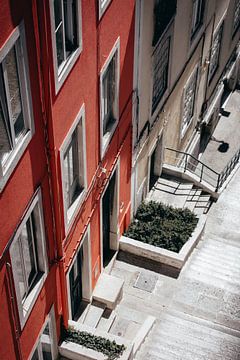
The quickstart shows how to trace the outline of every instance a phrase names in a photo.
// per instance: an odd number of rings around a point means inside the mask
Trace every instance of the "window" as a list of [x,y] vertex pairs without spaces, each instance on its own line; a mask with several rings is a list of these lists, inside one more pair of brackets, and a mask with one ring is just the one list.
[[17,231],[10,248],[10,252],[12,267],[14,281],[17,299],[21,325],[23,325],[40,290],[47,271],[44,230],[42,210],[41,207],[41,198],[40,191],[34,199],[21,224]]
[[35,346],[35,348],[31,357],[29,358],[32,360],[52,360],[56,359],[58,351],[57,348],[56,330],[55,325],[54,309],[52,306],[52,308],[49,315],[47,316],[47,320],[43,327],[43,328]]
[[28,144],[33,134],[33,127],[31,123],[31,104],[28,78],[28,74],[25,43],[24,40],[24,29],[22,23],[14,32],[9,40],[0,51],[0,189],[2,189],[18,161]]
[[221,42],[223,30],[223,22],[222,24],[219,28],[215,33],[213,37],[211,52],[210,58],[209,73],[209,81],[212,79],[218,67],[220,54]]
[[77,58],[81,51],[81,37],[80,14],[80,0],[50,0],[51,7],[52,29],[52,35],[54,47],[55,64],[56,92],[58,90],[67,76],[70,70]]
[[99,20],[107,8],[111,0],[99,0]]
[[176,0],[155,0],[154,11],[154,33],[153,35],[152,46],[156,46],[160,38],[167,28],[170,22],[174,16],[176,12],[176,8],[177,2]]
[[236,0],[235,3],[235,9],[233,23],[233,35],[234,35],[238,28],[240,24],[240,0]]
[[181,138],[183,137],[192,120],[194,112],[194,106],[196,90],[198,72],[198,68],[196,68],[190,77],[184,89],[183,96],[183,106],[182,119],[181,134]]
[[162,42],[158,44],[158,45],[155,49],[153,55],[153,80],[152,103],[152,115],[156,109],[159,102],[164,93],[167,88],[168,84],[168,74],[169,58],[170,42],[170,38],[167,38],[162,44]]
[[116,127],[118,121],[119,103],[119,38],[111,52],[109,57],[101,72],[100,78],[101,88],[101,113],[102,149],[102,153],[104,152]]
[[191,37],[193,38],[196,33],[201,25],[202,24],[204,9],[204,0],[193,0],[192,20]]
[[65,224],[67,228],[77,210],[84,195],[86,188],[86,180],[85,157],[85,132],[83,127],[84,125],[84,105],[81,109],[60,150],[61,154],[62,177],[63,189],[64,202]]

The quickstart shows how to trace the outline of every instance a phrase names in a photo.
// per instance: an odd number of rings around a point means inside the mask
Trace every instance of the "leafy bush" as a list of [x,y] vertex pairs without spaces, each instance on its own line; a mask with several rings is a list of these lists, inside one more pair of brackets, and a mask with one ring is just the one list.
[[95,350],[104,354],[108,356],[108,360],[113,360],[118,358],[123,352],[126,348],[124,345],[118,345],[115,341],[111,341],[100,336],[96,336],[87,332],[74,330],[73,328],[68,328],[70,329],[65,329],[64,337],[64,340],[70,342],[70,341],[86,347]]
[[139,207],[135,217],[124,235],[133,239],[141,241],[155,246],[164,248],[175,252],[179,252],[183,245],[188,240],[196,226],[198,220],[195,214],[188,209],[180,209],[176,208],[152,201],[145,203],[144,201]]

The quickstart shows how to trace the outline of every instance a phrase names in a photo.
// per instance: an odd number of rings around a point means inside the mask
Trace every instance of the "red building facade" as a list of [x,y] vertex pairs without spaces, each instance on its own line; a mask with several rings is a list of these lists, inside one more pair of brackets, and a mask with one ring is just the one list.
[[134,0],[124,1],[118,0],[20,1],[3,0],[0,18],[1,25],[0,40],[0,141],[1,147],[0,192],[0,267],[1,303],[0,322],[3,335],[0,344],[0,359],[42,359],[46,350],[53,358],[57,356],[57,343],[60,336],[61,323],[67,327],[68,320],[78,318],[82,299],[90,302],[93,290],[101,272],[118,246],[118,238],[130,221],[131,141],[132,115],[134,31]]

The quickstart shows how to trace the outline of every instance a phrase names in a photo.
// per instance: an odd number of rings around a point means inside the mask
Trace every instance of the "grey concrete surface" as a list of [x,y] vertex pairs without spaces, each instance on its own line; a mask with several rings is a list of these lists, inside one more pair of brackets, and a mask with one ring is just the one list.
[[[223,114],[222,114],[215,130],[213,134],[214,139],[210,140],[205,150],[200,159],[203,163],[209,166],[217,172],[221,172],[231,159],[232,157],[240,147],[240,91],[237,90],[230,94],[230,95],[226,102]],[[221,144],[219,141],[223,141],[228,145],[227,152],[222,152],[218,150]]]
[[[121,261],[116,261],[112,271],[112,275],[124,279],[124,287],[123,298],[116,310],[119,318],[123,317],[129,322],[125,322],[129,328],[131,321],[137,321],[142,322],[147,315],[152,315],[156,317],[157,321],[137,353],[135,359],[140,360],[188,360],[211,360],[240,360],[240,200],[240,168],[221,195],[217,203],[212,206],[208,214],[205,233],[201,241],[187,262],[178,279],[174,279]],[[149,292],[135,287],[136,281],[141,271],[146,276],[156,276],[156,284]]]

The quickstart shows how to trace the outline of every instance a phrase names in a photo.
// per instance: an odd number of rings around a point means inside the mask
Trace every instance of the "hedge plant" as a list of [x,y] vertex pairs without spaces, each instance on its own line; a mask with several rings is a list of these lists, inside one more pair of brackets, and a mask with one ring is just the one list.
[[135,217],[130,225],[124,235],[133,239],[159,247],[161,247],[175,252],[179,252],[183,245],[188,240],[196,226],[198,219],[194,213],[188,209],[174,208],[171,206],[165,205],[161,203],[152,201],[141,203],[138,209]]
[[104,338],[100,336],[97,336],[87,332],[83,331],[74,330],[73,328],[67,328],[69,329],[65,329],[63,339],[68,342],[73,342],[88,348],[102,353],[107,356],[107,360],[113,360],[118,358],[122,355],[123,351],[127,348],[123,345],[118,345],[115,341],[111,341],[108,339]]

